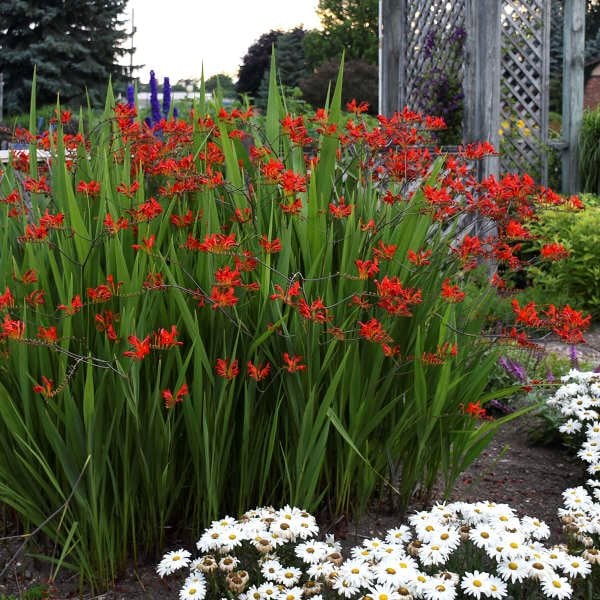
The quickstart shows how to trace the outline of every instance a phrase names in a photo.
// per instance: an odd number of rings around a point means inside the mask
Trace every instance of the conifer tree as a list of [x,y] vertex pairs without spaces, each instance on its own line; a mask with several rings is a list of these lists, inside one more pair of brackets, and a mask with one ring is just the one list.
[[85,103],[86,89],[93,103],[99,102],[103,97],[109,77],[118,78],[123,74],[124,69],[116,64],[118,57],[125,53],[122,43],[127,36],[122,16],[127,0],[0,0],[0,54],[2,58],[0,65],[4,75],[4,96],[5,108],[8,113],[24,112],[28,109],[32,77],[35,66],[37,81],[37,100],[39,105],[55,103],[57,94],[64,103]]

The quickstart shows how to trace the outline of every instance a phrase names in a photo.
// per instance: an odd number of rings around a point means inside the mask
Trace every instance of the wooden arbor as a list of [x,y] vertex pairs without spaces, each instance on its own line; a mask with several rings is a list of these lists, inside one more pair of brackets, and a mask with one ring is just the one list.
[[[486,140],[499,147],[501,134],[505,150],[500,160],[493,158],[487,159],[482,168],[482,175],[504,171],[526,171],[537,174],[543,184],[547,180],[549,51],[551,0],[380,0],[380,70],[379,109],[382,114],[390,114],[406,105],[423,111],[427,99],[422,98],[417,84],[426,60],[454,70],[462,80],[464,94],[463,107],[463,143]],[[563,193],[572,193],[578,190],[577,142],[583,115],[583,88],[585,0],[565,0],[563,10],[563,36],[564,42],[563,85],[562,166]],[[439,40],[459,29],[467,32],[461,64],[451,64],[453,58]],[[438,46],[432,55],[430,40],[432,30],[437,32]]]

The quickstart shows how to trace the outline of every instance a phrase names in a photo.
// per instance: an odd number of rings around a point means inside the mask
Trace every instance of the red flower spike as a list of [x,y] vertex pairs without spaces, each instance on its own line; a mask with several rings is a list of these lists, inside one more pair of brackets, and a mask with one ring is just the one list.
[[210,297],[212,304],[211,308],[214,310],[231,306],[235,306],[239,300],[239,298],[235,296],[235,291],[233,287],[229,287],[224,289],[218,286],[213,286]]
[[328,310],[323,303],[322,299],[318,298],[309,305],[302,297],[298,302],[298,310],[301,316],[306,319],[318,323],[324,323],[331,319],[328,314]]
[[185,382],[178,391],[174,395],[169,388],[162,392],[162,396],[165,402],[165,409],[171,409],[178,403],[182,402],[184,397],[189,394],[189,390],[187,385]]
[[297,303],[294,298],[300,295],[300,281],[295,281],[289,286],[287,290],[284,290],[280,285],[276,284],[274,286],[276,293],[270,296],[270,300],[282,300],[286,304],[293,306]]
[[152,235],[147,238],[144,237],[141,244],[132,244],[132,248],[137,251],[141,250],[151,254],[151,252],[155,242],[156,236]]
[[14,307],[15,300],[8,286],[5,289],[4,294],[0,295],[0,310]]
[[347,205],[343,196],[340,196],[337,204],[329,203],[329,211],[334,217],[338,219],[342,219],[348,217],[352,213],[354,205]]
[[563,244],[559,243],[551,243],[543,246],[540,250],[540,256],[545,259],[553,261],[561,260],[566,258],[570,255],[569,251],[565,248]]
[[260,246],[264,249],[267,254],[277,253],[281,251],[282,247],[279,238],[276,238],[272,240],[269,240],[266,235],[263,235],[259,242]]
[[459,303],[463,301],[465,297],[465,293],[461,291],[459,285],[452,285],[447,277],[442,284],[441,293],[442,298],[447,301],[451,303]]
[[47,328],[43,327],[44,326],[39,326],[38,332],[36,336],[39,339],[50,344],[52,344],[56,342],[58,338],[57,333],[57,329],[54,325]]
[[15,320],[11,319],[8,313],[6,313],[2,324],[2,328],[0,332],[0,338],[6,338],[18,340],[24,338],[25,324],[23,321]]
[[248,376],[258,382],[263,380],[267,378],[270,372],[271,366],[268,362],[263,365],[259,364],[255,365],[250,361],[247,362],[247,368]]
[[299,355],[291,356],[287,353],[283,353],[284,367],[288,372],[292,373],[301,371],[306,369],[307,367],[306,365],[301,363],[303,357]]
[[77,186],[76,189],[77,192],[82,193],[88,196],[96,196],[100,194],[100,182],[96,181],[91,181],[87,182],[83,181],[80,181]]
[[183,342],[177,340],[177,329],[175,325],[172,325],[170,331],[163,328],[161,328],[153,334],[153,339],[152,348],[161,350],[168,349],[181,345],[183,345]]
[[374,317],[365,323],[359,322],[360,330],[360,336],[369,341],[380,344],[385,343],[389,343],[393,341],[391,337],[384,329],[380,321],[379,321]]
[[44,397],[48,398],[52,397],[57,393],[54,389],[54,382],[46,377],[42,375],[42,384],[37,384],[33,386],[33,392],[42,394]]
[[62,310],[68,315],[73,315],[80,311],[83,306],[83,304],[79,295],[75,295],[71,301],[70,305],[59,305],[57,309]]
[[150,336],[147,336],[142,340],[132,335],[128,337],[128,341],[131,346],[133,346],[133,350],[123,352],[123,355],[133,359],[134,360],[142,360],[149,354],[151,349],[150,340]]
[[359,279],[364,280],[371,278],[376,275],[379,271],[378,263],[378,259],[376,257],[373,261],[369,260],[364,260],[356,259],[355,264],[357,267],[359,275],[358,274]]
[[226,359],[219,358],[216,362],[215,369],[216,373],[221,377],[229,381],[233,380],[239,373],[238,359],[235,359],[230,362]]

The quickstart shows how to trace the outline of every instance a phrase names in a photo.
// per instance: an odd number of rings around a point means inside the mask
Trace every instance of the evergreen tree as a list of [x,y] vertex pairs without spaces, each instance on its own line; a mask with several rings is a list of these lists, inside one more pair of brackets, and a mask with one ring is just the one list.
[[308,32],[304,39],[305,52],[308,64],[312,70],[325,61],[331,59],[338,60],[344,51],[346,59],[361,59],[373,64],[377,64],[378,56],[378,23],[379,15],[378,0],[319,0],[319,7],[317,11],[321,21],[322,29]]
[[124,21],[120,18],[126,6],[126,0],[0,0],[0,52],[5,83],[4,99],[7,112],[22,112],[28,109],[33,71],[35,66],[37,77],[37,100],[39,105],[56,102],[56,95],[60,94],[61,102],[68,103],[85,102],[86,89],[94,103],[102,100],[109,77],[117,80],[125,70],[116,64],[117,58],[126,51],[120,46],[127,35],[123,28]]
[[242,60],[242,64],[238,73],[238,79],[236,85],[236,90],[238,94],[247,94],[255,98],[260,87],[265,73],[269,67],[272,49],[283,32],[279,30],[272,30],[267,33],[263,34],[255,43],[251,45]]

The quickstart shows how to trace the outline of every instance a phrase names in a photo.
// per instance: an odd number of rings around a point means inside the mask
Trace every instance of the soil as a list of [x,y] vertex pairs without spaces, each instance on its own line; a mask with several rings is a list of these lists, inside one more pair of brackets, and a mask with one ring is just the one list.
[[[556,515],[557,509],[562,503],[562,493],[566,488],[584,483],[586,477],[585,470],[573,451],[556,440],[552,444],[542,445],[532,443],[530,433],[540,429],[535,417],[529,416],[509,423],[498,433],[488,448],[460,478],[451,495],[450,500],[474,501],[487,500],[511,505],[520,516],[526,515],[535,516],[545,521],[551,529],[551,542],[561,541],[561,526]],[[77,578],[64,578],[57,584],[51,599],[81,598],[85,600],[165,600],[178,598],[179,581],[158,579],[153,563],[129,571],[116,584],[113,589],[102,594],[79,593]],[[27,554],[28,546],[18,553],[23,539],[9,537],[17,532],[17,525],[9,512],[4,510],[4,519],[0,518],[0,573],[10,560],[10,565],[0,580],[0,599],[9,594],[21,598],[24,591],[47,580],[49,574],[47,568]],[[337,531],[348,545],[358,544],[366,537],[381,534],[401,522],[401,516],[392,511],[374,510],[357,522]],[[600,326],[586,335],[588,344],[578,348],[578,359],[589,364],[600,365]],[[548,351],[567,357],[570,350],[557,340],[547,339],[544,343]],[[411,509],[423,508],[418,502]]]

